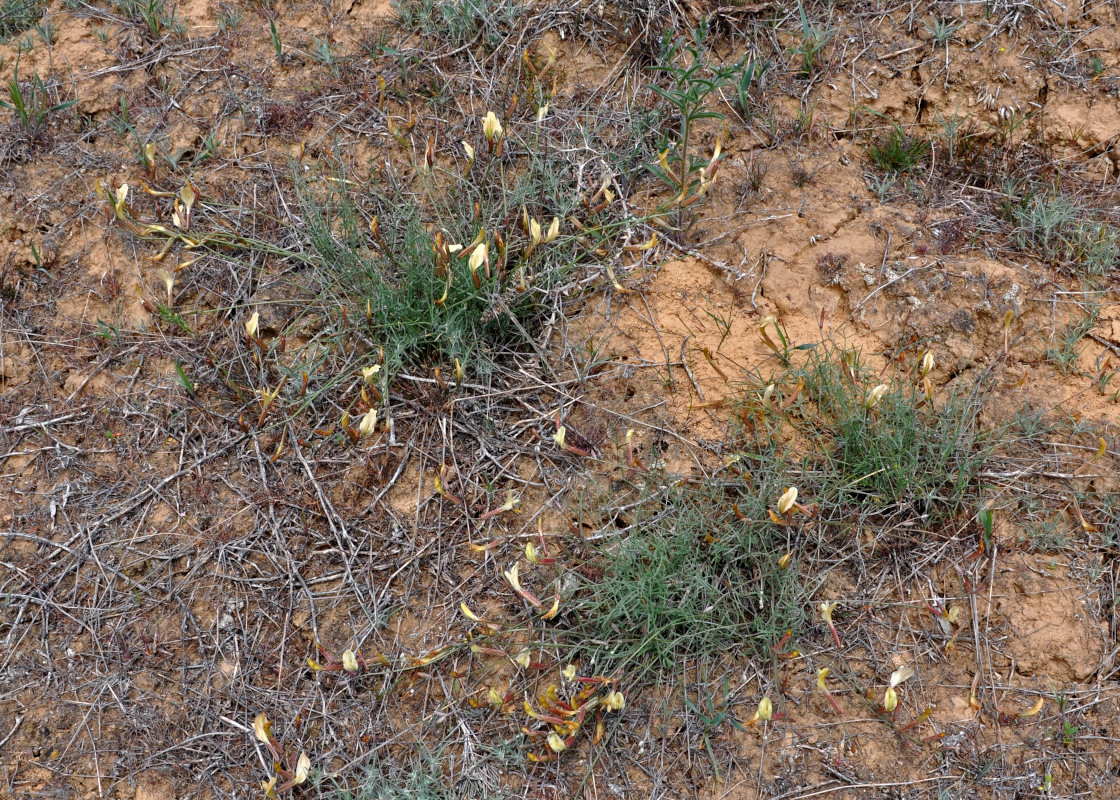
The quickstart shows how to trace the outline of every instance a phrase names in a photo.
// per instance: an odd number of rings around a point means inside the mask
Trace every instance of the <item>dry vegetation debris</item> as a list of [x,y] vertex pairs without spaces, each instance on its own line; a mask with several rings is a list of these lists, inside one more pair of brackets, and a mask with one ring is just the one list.
[[188,798],[811,797],[1111,797],[1118,772],[1117,590],[1120,328],[1118,208],[1120,46],[1116,3],[931,2],[915,3],[517,2],[513,0],[349,0],[339,3],[139,0],[0,0],[0,795],[22,798]]

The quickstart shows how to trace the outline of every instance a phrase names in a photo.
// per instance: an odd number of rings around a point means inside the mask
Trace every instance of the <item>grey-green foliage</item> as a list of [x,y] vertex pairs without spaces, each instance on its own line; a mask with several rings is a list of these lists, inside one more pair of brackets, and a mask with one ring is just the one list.
[[32,28],[42,16],[45,4],[42,0],[0,0],[0,42],[4,43]]
[[1008,204],[1017,247],[1036,255],[1051,266],[1064,268],[1095,278],[1109,274],[1120,261],[1120,236],[1108,219],[1090,209],[1074,198],[1057,191],[1048,191]]
[[[952,393],[943,399],[927,400],[913,374],[898,374],[886,381],[862,366],[856,352],[838,352],[823,347],[809,353],[805,366],[796,372],[804,381],[798,424],[815,442],[815,453],[809,460],[816,489],[813,494],[825,517],[843,518],[852,513],[895,519],[917,519],[930,526],[960,511],[974,500],[979,488],[978,475],[994,441],[981,433],[978,426],[979,402],[975,393]],[[866,408],[871,388],[884,381],[889,388],[873,408]]]
[[[323,195],[305,186],[301,189],[307,253],[319,279],[321,307],[334,310],[345,306],[360,323],[368,340],[384,351],[389,369],[422,365],[451,367],[456,359],[475,375],[489,371],[502,349],[525,347],[549,292],[584,255],[573,237],[564,235],[537,248],[522,261],[525,237],[511,222],[520,219],[522,207],[546,229],[553,217],[565,219],[576,196],[574,168],[560,160],[533,154],[523,169],[500,176],[496,158],[487,165],[481,156],[469,178],[446,172],[422,177],[420,187],[405,187],[393,181],[371,184],[371,195],[360,199],[346,189],[343,179],[331,182],[335,189]],[[466,258],[451,256],[449,282],[433,256],[433,241],[438,232],[447,244],[469,245],[483,230],[490,247],[490,277],[480,268],[477,287]],[[500,231],[511,257],[503,268],[493,236]],[[380,243],[372,242],[366,218],[377,215]],[[359,216],[359,199],[368,217]],[[528,281],[522,284],[522,264]]]
[[687,658],[709,658],[730,649],[761,656],[789,629],[801,621],[804,586],[795,569],[782,570],[777,566],[785,545],[785,532],[768,519],[765,501],[783,492],[780,479],[786,476],[774,452],[767,452],[755,483],[747,476],[727,481],[675,486],[667,475],[663,483],[651,482],[637,515],[620,541],[608,545],[603,576],[585,587],[579,611],[579,638],[610,643],[597,652],[597,670],[608,672],[621,667],[631,679],[646,671],[673,671]]
[[1100,308],[1095,302],[1089,302],[1081,315],[1049,336],[1045,337],[1045,352],[1047,360],[1057,366],[1064,375],[1076,371],[1081,351],[1080,342],[1096,325],[1099,318]]
[[330,786],[322,780],[317,787],[321,797],[330,800],[498,800],[509,795],[471,781],[451,781],[445,757],[421,750],[411,761],[401,764],[385,759],[374,758],[352,787]]
[[522,7],[514,0],[393,0],[393,7],[397,13],[399,24],[406,29],[420,35],[437,46],[455,49],[479,42],[490,51],[499,45],[519,14]]

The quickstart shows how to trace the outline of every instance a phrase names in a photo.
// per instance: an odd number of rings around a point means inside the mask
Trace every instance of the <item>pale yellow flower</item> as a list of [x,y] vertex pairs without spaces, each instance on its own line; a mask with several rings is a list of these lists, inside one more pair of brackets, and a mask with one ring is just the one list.
[[293,786],[302,784],[307,781],[311,765],[310,759],[305,752],[301,752],[297,762],[294,776],[291,782]]
[[567,749],[567,745],[562,737],[554,731],[549,733],[547,740],[548,747],[554,752],[559,754]]
[[888,384],[879,384],[870,391],[864,403],[865,407],[870,410],[878,405],[889,389]]
[[934,357],[931,352],[927,352],[922,360],[920,370],[920,377],[924,377],[931,372],[935,365]]
[[258,335],[260,317],[259,312],[254,312],[250,318],[245,324],[245,329],[247,334],[250,338],[254,338]]
[[817,671],[817,687],[822,690],[827,690],[825,680],[830,672],[830,668],[822,668]]
[[483,121],[483,132],[486,138],[489,142],[493,143],[501,139],[504,131],[502,126],[496,115],[493,111],[488,111]]
[[611,690],[603,701],[603,708],[607,711],[620,711],[624,709],[625,705],[625,699],[622,693],[616,690]]
[[786,491],[780,496],[777,506],[778,513],[783,516],[793,508],[797,501],[798,491],[796,487],[788,487]]
[[262,712],[255,717],[253,724],[254,734],[259,741],[266,744],[269,742],[271,725],[265,713]]
[[542,239],[542,243],[548,243],[556,239],[559,235],[560,221],[558,217],[554,217],[547,232]]
[[488,255],[488,248],[484,242],[477,245],[470,255],[468,263],[470,269],[472,273],[477,272],[482,265],[487,261]]
[[341,656],[342,664],[345,671],[352,672],[356,672],[359,668],[359,664],[357,660],[356,655],[350,648],[344,650]]
[[360,436],[369,436],[376,432],[378,417],[378,413],[376,409],[372,408],[361,418],[358,428]]

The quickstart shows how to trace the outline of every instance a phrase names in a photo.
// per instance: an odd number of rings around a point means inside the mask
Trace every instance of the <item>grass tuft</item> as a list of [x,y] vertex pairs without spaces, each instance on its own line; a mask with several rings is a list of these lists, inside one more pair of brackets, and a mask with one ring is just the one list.
[[924,163],[928,155],[930,146],[927,140],[911,136],[904,132],[899,124],[893,124],[888,134],[867,147],[866,152],[873,164],[882,171],[896,175],[907,172]]

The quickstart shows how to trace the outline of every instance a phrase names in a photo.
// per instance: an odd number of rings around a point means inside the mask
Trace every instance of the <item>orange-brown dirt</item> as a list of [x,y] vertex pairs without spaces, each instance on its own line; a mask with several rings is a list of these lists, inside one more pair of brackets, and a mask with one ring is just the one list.
[[[309,171],[403,156],[381,123],[371,138],[330,105],[354,87],[308,55],[318,38],[349,58],[367,59],[361,41],[395,35],[393,7],[379,0],[261,5],[192,0],[176,6],[186,30],[154,41],[102,5],[48,3],[58,38],[19,55],[20,75],[55,80],[54,92],[77,101],[32,145],[6,111],[0,121],[0,761],[0,796],[32,800],[251,797],[271,771],[252,737],[252,717],[266,709],[287,748],[312,741],[316,769],[350,782],[376,744],[386,761],[408,763],[428,727],[459,719],[471,769],[444,778],[483,795],[745,798],[1120,796],[1115,545],[1099,541],[1116,520],[1080,519],[1075,489],[1116,492],[1117,402],[1099,378],[1120,356],[1120,307],[1113,264],[1099,291],[1099,316],[1065,372],[1046,358],[1047,346],[1076,315],[1081,282],[976,228],[976,201],[957,198],[965,178],[917,172],[926,201],[900,190],[881,201],[868,187],[867,137],[960,112],[989,140],[1014,113],[1027,120],[1011,142],[1116,202],[1120,25],[1116,3],[971,5],[834,10],[826,79],[772,88],[772,125],[745,126],[725,102],[726,120],[705,122],[696,150],[706,158],[722,139],[721,173],[686,234],[623,256],[582,296],[551,342],[572,378],[545,409],[525,404],[519,451],[497,455],[525,487],[521,517],[422,531],[414,523],[440,502],[438,436],[360,457],[337,451],[314,465],[276,430],[241,434],[236,418],[185,395],[176,373],[190,344],[153,311],[167,269],[192,340],[229,354],[241,336],[244,306],[261,302],[263,335],[275,340],[291,318],[283,282],[256,285],[272,265],[245,265],[251,281],[212,260],[151,262],[160,246],[114,228],[95,185],[131,184],[137,211],[167,218],[170,205],[143,193],[135,130],[157,131],[162,150],[196,166],[190,176],[216,221],[237,205],[286,202],[272,179],[295,160]],[[717,466],[743,398],[757,397],[776,365],[758,327],[772,315],[795,346],[831,338],[858,349],[882,369],[901,352],[934,354],[934,390],[944,396],[988,371],[995,377],[982,424],[1000,427],[1023,405],[1082,426],[1080,461],[1035,454],[989,478],[997,501],[1036,475],[1064,535],[1062,546],[1038,547],[1021,521],[1001,512],[989,551],[975,556],[976,526],[961,522],[946,540],[917,542],[893,559],[836,568],[813,598],[814,642],[832,642],[814,607],[832,598],[845,655],[817,646],[767,665],[727,662],[739,720],[748,720],[766,684],[782,687],[774,721],[702,730],[664,686],[630,698],[613,734],[629,759],[609,775],[595,775],[601,753],[585,745],[524,778],[511,778],[487,739],[504,724],[448,710],[468,695],[511,680],[509,662],[472,669],[464,648],[460,600],[488,619],[518,606],[501,574],[541,526],[560,555],[572,534],[611,525],[609,471],[572,459],[543,476],[526,456],[546,446],[557,406],[589,429],[635,430],[639,456],[685,479]],[[576,36],[569,19],[563,37],[548,29],[525,32],[522,48],[555,53],[562,75],[550,102],[558,108],[635,78],[626,45]],[[365,658],[409,661],[406,679],[309,673],[305,659],[355,646],[361,636]],[[875,712],[891,671],[910,664],[917,674],[900,688],[899,724],[930,713],[904,737]],[[712,12],[734,24],[781,9],[685,2],[684,15]],[[932,13],[965,18],[948,49],[933,46],[920,22]],[[652,182],[625,199],[639,215],[665,199]],[[274,15],[289,56],[278,65],[262,8]],[[430,406],[452,427],[456,406],[432,388]],[[826,667],[841,717],[816,687],[817,670]],[[22,34],[0,47],[6,78],[16,60]],[[219,35],[218,15],[240,9],[241,26]],[[612,3],[579,12],[623,25]],[[163,168],[152,185],[177,191],[179,181]],[[286,524],[269,528],[263,509],[277,508]],[[796,25],[772,34],[792,50]],[[988,169],[1011,168],[1014,145]],[[279,591],[269,581],[278,574],[297,577]],[[1089,53],[1101,61],[1096,77],[1085,72]],[[290,332],[293,350],[314,335]],[[1091,461],[1099,434],[1107,453]]]

